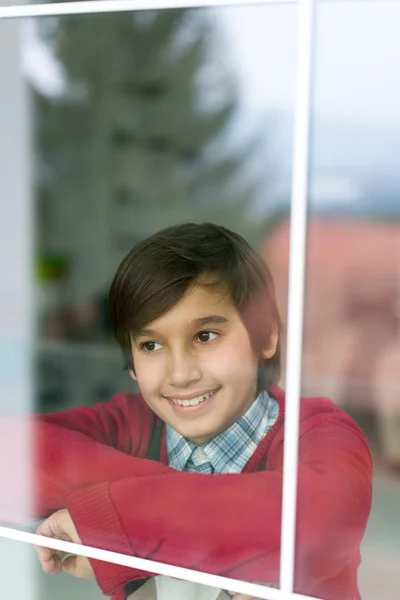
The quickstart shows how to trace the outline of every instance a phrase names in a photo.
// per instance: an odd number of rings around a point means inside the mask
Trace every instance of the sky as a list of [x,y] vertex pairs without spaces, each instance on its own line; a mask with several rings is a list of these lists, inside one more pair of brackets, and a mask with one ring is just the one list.
[[[374,2],[329,2],[318,5],[316,11],[314,53],[313,101],[315,109],[326,115],[339,116],[356,116],[362,119],[378,118],[383,121],[400,123],[400,76],[398,68],[400,64],[400,2],[380,0]],[[294,103],[296,40],[296,8],[292,5],[258,7],[240,7],[230,9],[226,24],[240,77],[243,82],[242,89],[250,105],[257,107],[274,105],[285,109],[291,109]]]
[[[378,0],[374,2],[329,2],[317,5],[316,23],[313,101],[315,109],[322,114],[380,120],[387,123],[400,122],[400,78],[398,68],[400,61],[400,3],[387,0]],[[245,105],[254,110],[261,110],[272,107],[290,111],[293,107],[295,89],[296,9],[295,5],[271,5],[267,6],[247,6],[216,9],[221,23],[231,59],[240,82]],[[32,20],[26,29],[24,59],[26,69],[30,71],[41,86],[51,91],[57,91],[62,83],[62,79],[49,56],[35,39]]]
[[[311,97],[314,139],[314,172],[321,172],[322,182],[316,182],[316,189],[323,190],[327,188],[347,190],[342,197],[347,202],[349,198],[348,190],[363,186],[366,176],[382,181],[395,179],[400,189],[400,174],[397,158],[400,152],[400,1],[387,0],[344,2],[334,0],[316,4],[313,73]],[[223,8],[201,9],[214,11],[212,17],[219,31],[216,60],[228,60],[238,80],[242,102],[235,129],[235,139],[240,141],[253,125],[259,122],[265,133],[265,154],[260,155],[260,162],[269,164],[273,153],[275,175],[282,183],[278,185],[277,196],[288,195],[291,169],[292,118],[295,99],[296,31],[297,7],[291,4],[257,6],[252,5]],[[41,88],[56,94],[62,87],[62,77],[57,66],[35,36],[34,20],[28,20],[25,30],[23,51],[25,69]],[[268,117],[274,110],[278,114],[272,130]],[[328,197],[321,192],[322,203]]]

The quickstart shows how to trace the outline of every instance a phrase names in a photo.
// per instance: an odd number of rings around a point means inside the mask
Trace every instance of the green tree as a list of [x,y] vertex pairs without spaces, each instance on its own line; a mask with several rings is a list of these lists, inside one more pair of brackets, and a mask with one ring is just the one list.
[[39,228],[38,242],[46,249],[66,252],[72,257],[74,290],[78,296],[84,297],[107,285],[109,277],[122,257],[136,241],[167,225],[188,220],[207,220],[224,224],[242,233],[251,241],[258,241],[265,225],[248,217],[257,182],[245,177],[246,166],[257,145],[256,138],[241,148],[227,150],[226,136],[236,115],[238,96],[237,84],[227,62],[216,62],[214,52],[216,32],[207,11],[180,9],[145,12],[63,17],[41,20],[39,33],[62,69],[65,85],[60,97],[46,97],[35,91],[38,119],[37,138],[40,151],[40,180],[38,194],[44,226]]

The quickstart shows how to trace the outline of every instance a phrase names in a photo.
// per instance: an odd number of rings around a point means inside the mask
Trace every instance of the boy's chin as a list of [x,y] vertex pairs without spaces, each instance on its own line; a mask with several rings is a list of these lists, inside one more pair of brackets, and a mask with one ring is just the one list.
[[212,427],[206,428],[182,428],[181,435],[194,443],[198,445],[202,445],[210,441],[217,436],[227,428],[222,427],[217,428],[214,423]]
[[190,424],[182,425],[182,423],[170,422],[170,426],[174,429],[181,435],[187,439],[198,445],[202,445],[214,438],[219,433],[215,430],[215,426],[208,427],[206,426],[201,427],[197,426],[197,428],[194,423]]

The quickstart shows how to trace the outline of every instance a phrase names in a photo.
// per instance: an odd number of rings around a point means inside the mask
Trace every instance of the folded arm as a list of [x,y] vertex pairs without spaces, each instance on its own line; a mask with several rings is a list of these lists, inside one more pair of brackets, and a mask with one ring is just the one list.
[[[81,408],[45,416],[11,417],[0,419],[0,520],[9,523],[26,523],[48,515],[57,509],[65,507],[65,496],[67,492],[102,482],[111,482],[119,479],[162,474],[168,467],[139,457],[144,455],[151,429],[151,421],[141,413],[146,409],[141,401],[133,396],[119,395],[109,402],[92,408]],[[131,432],[132,423],[136,423],[136,437]],[[143,420],[143,427],[137,427],[138,420]]]
[[[279,580],[282,491],[282,465],[275,470],[250,474],[208,475],[178,472],[168,469],[157,475],[152,474],[102,483],[67,493],[66,503],[83,543],[109,550],[202,571],[255,582]],[[310,590],[318,581],[335,577],[357,551],[364,533],[371,505],[371,459],[365,440],[355,428],[338,422],[332,417],[308,432],[300,441],[296,549],[296,586]],[[109,595],[133,579],[145,576],[143,572],[102,562],[92,561],[98,582],[104,593]]]

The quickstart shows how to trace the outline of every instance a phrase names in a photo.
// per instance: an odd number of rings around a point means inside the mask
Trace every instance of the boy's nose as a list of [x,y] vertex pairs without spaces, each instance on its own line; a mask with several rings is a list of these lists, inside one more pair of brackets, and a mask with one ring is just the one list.
[[195,357],[187,353],[179,352],[171,357],[169,377],[170,384],[176,387],[186,387],[192,383],[199,381],[201,377],[201,371],[198,362]]

